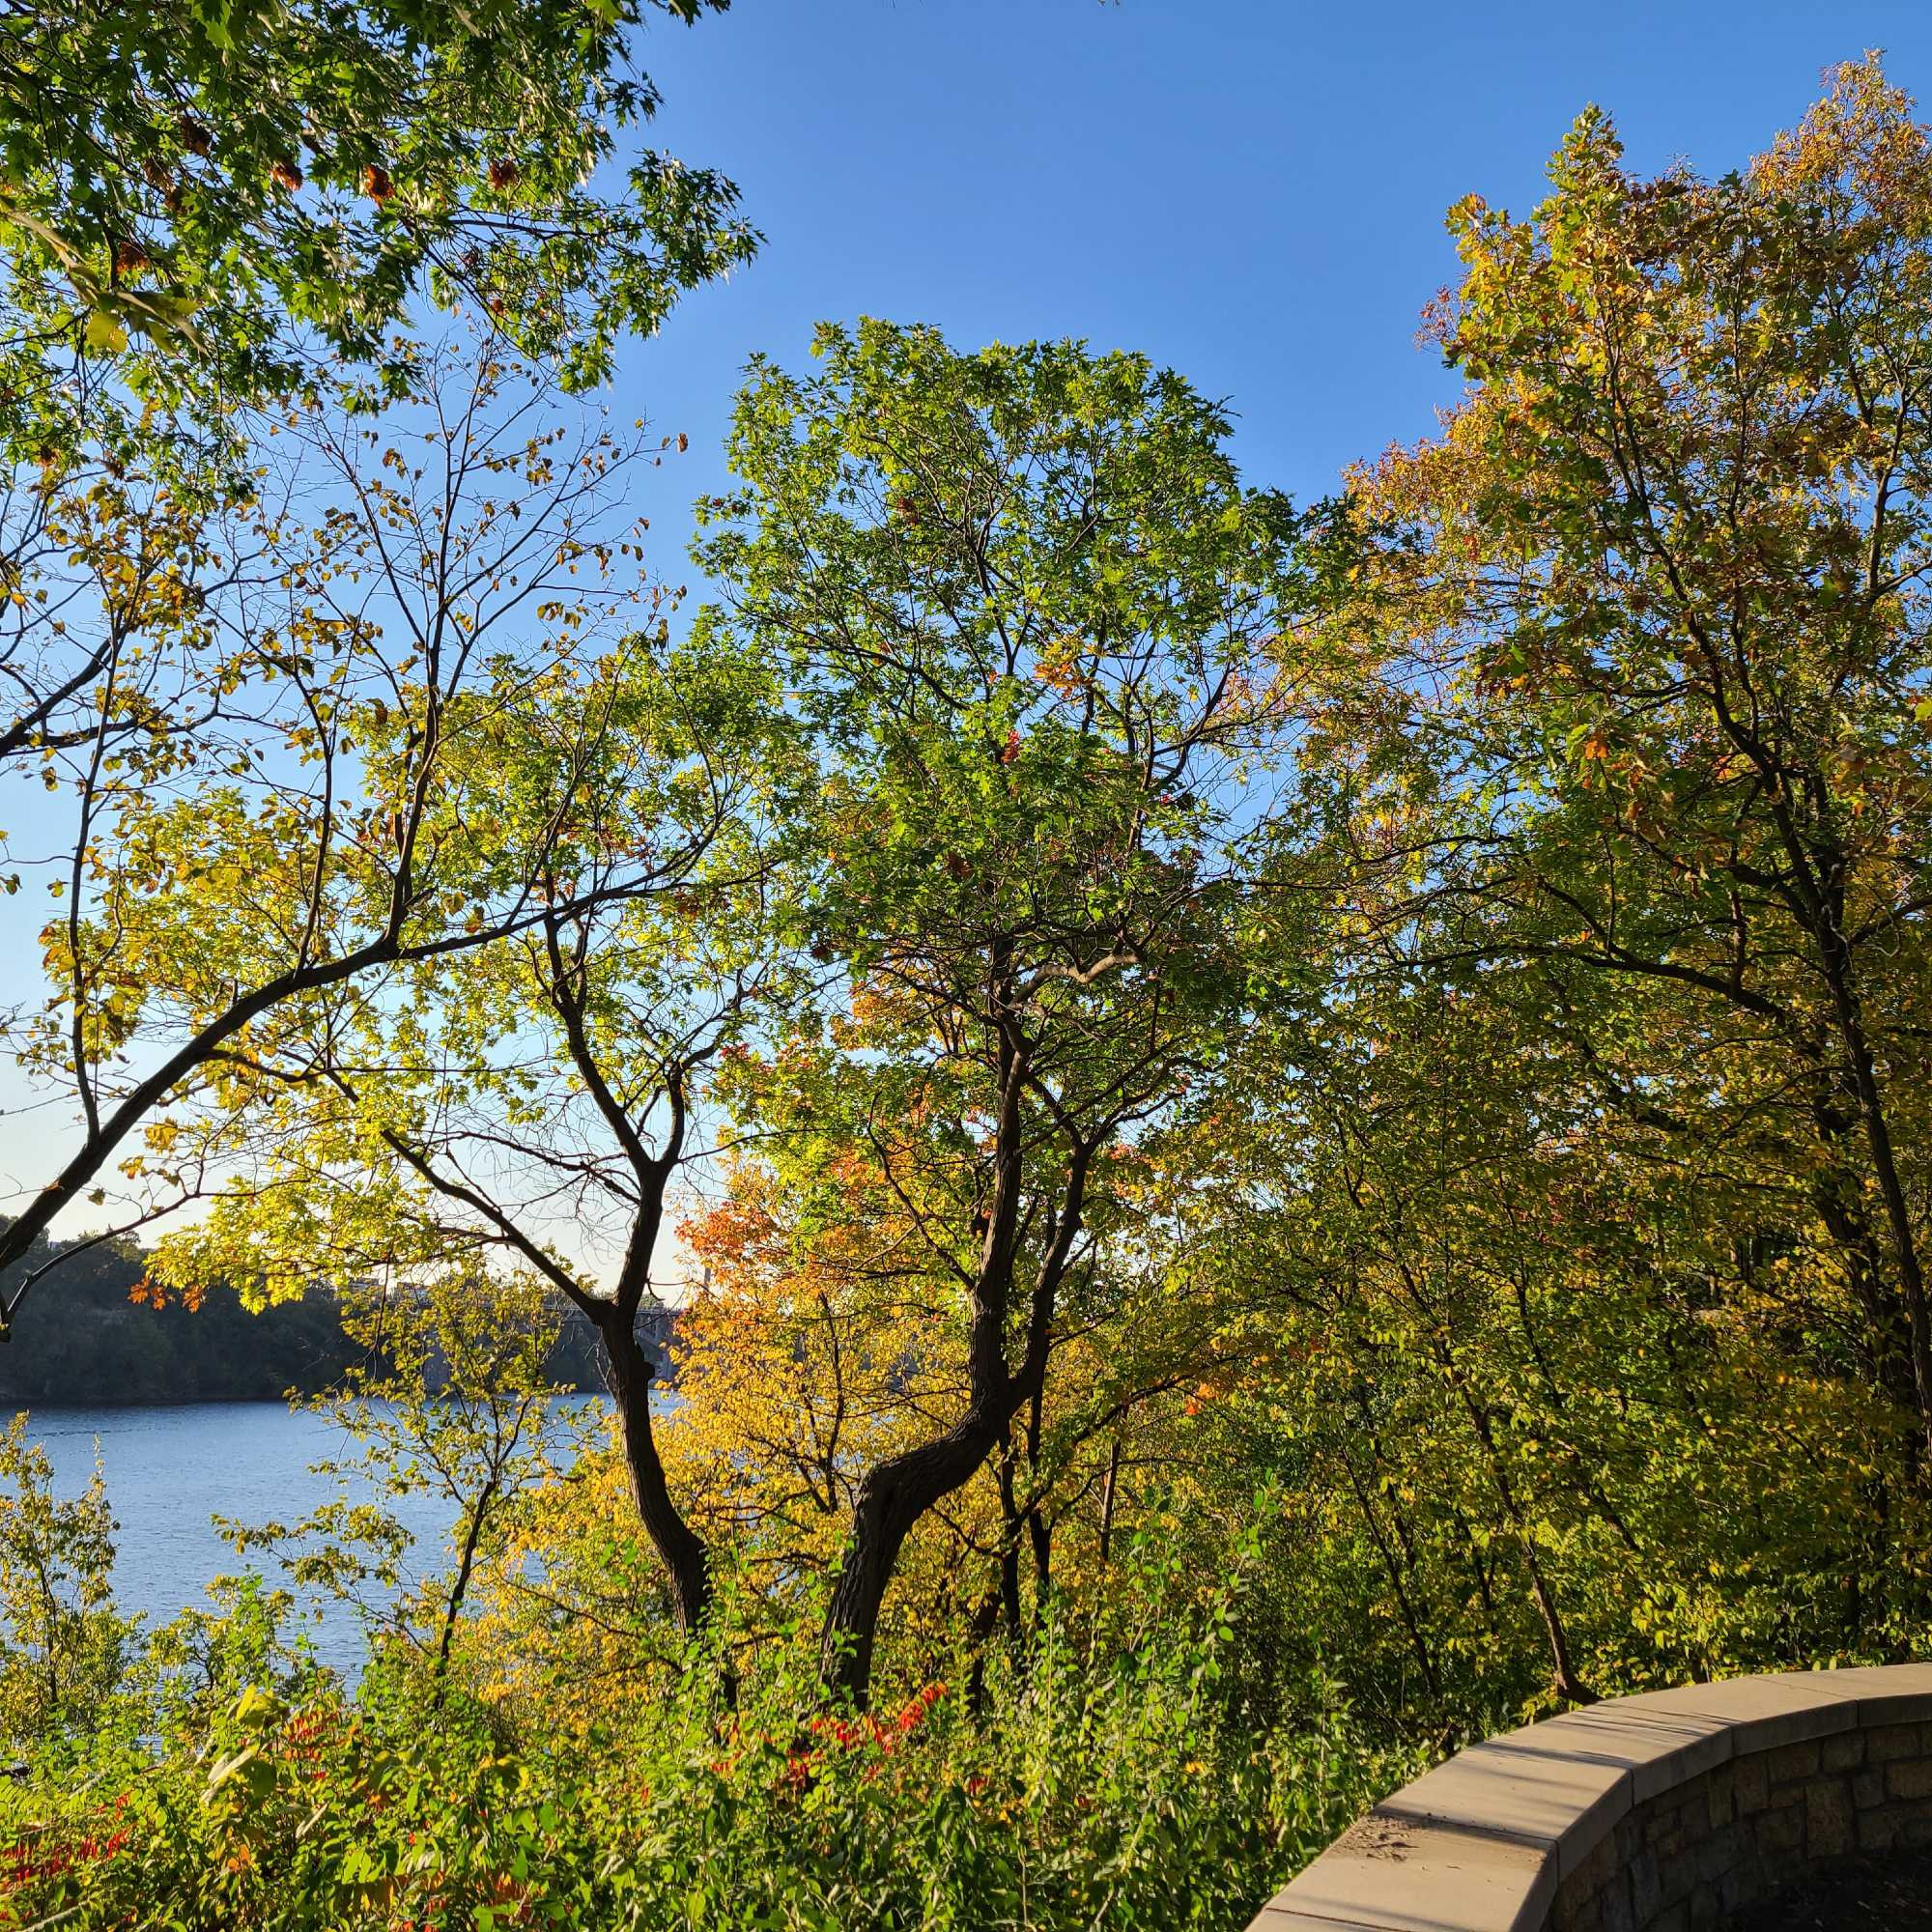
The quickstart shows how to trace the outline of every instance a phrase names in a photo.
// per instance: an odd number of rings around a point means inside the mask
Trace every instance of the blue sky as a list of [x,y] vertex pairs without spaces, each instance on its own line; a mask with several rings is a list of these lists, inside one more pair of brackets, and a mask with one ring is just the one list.
[[1680,5],[1381,0],[1324,6],[1283,0],[740,0],[690,31],[665,20],[641,38],[642,61],[667,97],[652,141],[733,175],[768,244],[749,270],[689,300],[656,341],[630,346],[618,393],[626,409],[693,438],[691,454],[651,476],[654,568],[683,582],[687,500],[722,480],[719,453],[738,369],[754,349],[802,361],[814,321],[868,314],[939,324],[957,344],[1067,334],[1149,353],[1239,412],[1238,451],[1250,477],[1316,497],[1350,458],[1427,432],[1454,382],[1415,340],[1418,310],[1456,270],[1442,212],[1469,189],[1520,212],[1538,199],[1546,158],[1586,102],[1611,111],[1640,169],[1682,156],[1713,175],[1739,164],[1804,112],[1828,65],[1883,46],[1893,78],[1932,99],[1932,9],[1921,0],[1680,0]]
[[[653,522],[652,568],[672,582],[694,581],[683,554],[692,497],[722,485],[721,447],[739,369],[754,350],[802,360],[815,321],[869,314],[939,324],[958,345],[1063,334],[1151,353],[1238,412],[1237,451],[1251,478],[1315,497],[1351,458],[1428,432],[1455,383],[1415,340],[1418,310],[1456,270],[1441,214],[1467,190],[1520,211],[1538,198],[1545,160],[1579,109],[1594,99],[1619,121],[1634,166],[1652,170],[1682,155],[1709,174],[1738,165],[1804,113],[1828,65],[1883,46],[1894,79],[1932,98],[1932,11],[1923,0],[1709,0],[1612,5],[1359,0],[1352,6],[1264,0],[741,0],[689,31],[660,17],[639,47],[667,100],[651,140],[734,176],[768,245],[751,269],[689,299],[657,340],[627,346],[614,402],[692,444],[648,477],[637,508]],[[0,1114],[0,1197],[39,1185],[59,1128],[47,1113]],[[44,901],[16,902],[13,970],[25,968]]]

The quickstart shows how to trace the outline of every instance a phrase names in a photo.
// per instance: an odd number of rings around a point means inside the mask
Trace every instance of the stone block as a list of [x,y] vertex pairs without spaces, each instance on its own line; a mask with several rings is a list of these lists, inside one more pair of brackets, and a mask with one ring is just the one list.
[[1805,1855],[1812,1860],[1846,1856],[1853,1850],[1855,1841],[1855,1813],[1848,1785],[1844,1781],[1820,1779],[1805,1791]]
[[1909,1723],[1889,1723],[1872,1727],[1866,1734],[1867,1763],[1877,1764],[1919,1755],[1921,1747],[1918,1725]]
[[1621,1870],[1618,1842],[1615,1833],[1606,1833],[1583,1861],[1567,1883],[1575,1885],[1580,1891],[1599,1892],[1617,1879]]
[[1861,1851],[1881,1852],[1892,1850],[1897,1843],[1900,1807],[1886,1805],[1859,1812],[1857,1816],[1858,1844]]
[[[1423,1822],[1392,1817],[1378,1810],[1350,1830],[1276,1895],[1270,1909],[1334,1925],[1374,1927],[1377,1932],[1540,1932],[1556,1900],[1556,1861],[1550,1851],[1468,1830],[1443,1829]],[[1301,1932],[1297,1926],[1258,1919],[1253,1932]]]
[[1703,1779],[1704,1806],[1708,1829],[1715,1832],[1727,1828],[1737,1816],[1735,1798],[1736,1771],[1734,1762],[1727,1762],[1711,1771]]
[[1639,1925],[1649,1925],[1665,1906],[1667,1896],[1663,1879],[1663,1867],[1656,1857],[1648,1852],[1639,1852],[1626,1865],[1634,1916]]
[[1563,1896],[1559,1895],[1558,1903],[1548,1921],[1549,1932],[1604,1932],[1603,1917],[1599,1902],[1594,1895],[1579,1894],[1573,1905],[1566,1904]]
[[1856,1772],[1850,1780],[1854,1806],[1861,1811],[1885,1802],[1885,1779],[1883,1771],[1878,1768]]
[[1887,1795],[1893,1800],[1924,1800],[1932,1797],[1932,1759],[1914,1758],[1891,1761],[1886,1765]]
[[1754,1841],[1759,1858],[1773,1858],[1800,1851],[1803,1847],[1804,1829],[1804,1810],[1802,1804],[1786,1804],[1769,1809],[1758,1815],[1754,1822]]
[[1763,1753],[1739,1756],[1734,1765],[1734,1787],[1738,1812],[1742,1815],[1763,1811],[1769,1801],[1769,1781]]
[[1673,1798],[1654,1799],[1635,1815],[1640,1820],[1637,1835],[1642,1845],[1653,1850],[1663,1850],[1681,1842],[1687,1823],[1685,1806]]
[[1737,1848],[1726,1833],[1719,1837],[1707,1837],[1692,1843],[1689,1848],[1686,1861],[1690,1874],[1697,1884],[1719,1886],[1737,1860]]
[[1619,1875],[1619,1882],[1600,1892],[1597,1897],[1603,1932],[1640,1932],[1644,1922],[1635,1915],[1630,1886]]
[[1821,1746],[1817,1740],[1807,1740],[1772,1748],[1765,1753],[1767,1774],[1773,1787],[1815,1777],[1820,1771]]
[[1853,1731],[1829,1737],[1821,1741],[1821,1768],[1828,1773],[1852,1771],[1861,1766],[1864,1760],[1865,1737],[1861,1731]]

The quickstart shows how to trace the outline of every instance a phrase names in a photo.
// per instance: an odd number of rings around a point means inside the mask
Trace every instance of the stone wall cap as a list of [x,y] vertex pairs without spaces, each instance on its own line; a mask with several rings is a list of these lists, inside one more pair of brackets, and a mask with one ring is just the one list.
[[1284,1908],[1279,1897],[1265,1906],[1251,1923],[1248,1932],[1385,1932],[1385,1927],[1378,1922],[1368,1924],[1317,1918],[1301,1911]]
[[1628,1767],[1567,1747],[1560,1738],[1546,1747],[1539,1735],[1547,1726],[1536,1726],[1470,1747],[1377,1805],[1372,1816],[1446,1825],[1465,1833],[1479,1833],[1557,1852],[1560,1875],[1565,1875],[1632,1804],[1632,1780]]
[[1821,1692],[1858,1699],[1858,1722],[1862,1725],[1932,1718],[1932,1663],[1871,1666],[1843,1666],[1826,1670],[1778,1673],[1776,1681],[1799,1687],[1813,1687]]
[[1771,1748],[1850,1728],[1860,1720],[1858,1690],[1839,1682],[1840,1672],[1802,1672],[1719,1680],[1646,1693],[1596,1708],[1605,1710],[1628,1708],[1713,1719],[1731,1728],[1734,1755]]
[[1535,1932],[1548,1913],[1557,1886],[1556,1861],[1548,1851],[1474,1833],[1433,1826],[1377,1812],[1360,1821],[1289,1885],[1255,1923],[1254,1932],[1309,1932],[1309,1928],[1367,1927],[1377,1932]]
[[1384,1924],[1317,1918],[1301,1911],[1285,1907],[1282,1900],[1282,1894],[1264,1908],[1251,1923],[1248,1932],[1387,1932]]
[[1635,1696],[1576,1710],[1510,1734],[1507,1743],[1520,1740],[1541,1751],[1557,1751],[1590,1761],[1624,1767],[1633,1775],[1632,1803],[1639,1804],[1731,1758],[1735,1747],[1735,1725],[1717,1714],[1650,1703]]
[[1538,1932],[1547,1924],[1558,1886],[1591,1857],[1632,1807],[1737,1757],[1858,1728],[1932,1719],[1932,1663],[1778,1673],[1683,1686],[1581,1708],[1471,1747],[1387,1798],[1294,1879],[1255,1919],[1250,1932]]

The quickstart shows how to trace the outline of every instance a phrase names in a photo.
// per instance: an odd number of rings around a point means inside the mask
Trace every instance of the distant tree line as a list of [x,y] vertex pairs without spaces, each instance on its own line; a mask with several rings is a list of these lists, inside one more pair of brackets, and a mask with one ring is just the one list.
[[[63,1320],[22,1327],[0,1357],[0,1406],[158,1405],[219,1401],[275,1401],[291,1394],[313,1396],[339,1385],[352,1368],[368,1366],[370,1350],[346,1332],[334,1289],[318,1280],[297,1296],[250,1314],[233,1286],[214,1284],[193,1304],[179,1294],[146,1289],[147,1255],[132,1239],[96,1243],[63,1260],[60,1284]],[[598,1391],[604,1386],[590,1324],[570,1310],[561,1320],[547,1373],[559,1391]],[[668,1350],[673,1321],[670,1311],[652,1306],[639,1314],[639,1340],[663,1357]],[[62,1245],[42,1243],[18,1267],[23,1272],[57,1257]]]

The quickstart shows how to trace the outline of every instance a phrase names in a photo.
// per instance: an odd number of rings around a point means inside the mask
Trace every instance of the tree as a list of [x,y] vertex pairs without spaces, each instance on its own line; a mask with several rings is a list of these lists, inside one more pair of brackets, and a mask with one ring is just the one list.
[[[297,1587],[320,1588],[355,1607],[373,1637],[388,1636],[428,1661],[434,1711],[445,1697],[455,1634],[480,1570],[498,1551],[521,1498],[551,1471],[547,1427],[554,1389],[547,1369],[557,1343],[559,1303],[531,1276],[497,1281],[459,1269],[403,1285],[367,1285],[345,1295],[345,1328],[366,1352],[335,1390],[311,1405],[338,1425],[358,1450],[352,1460],[316,1464],[315,1473],[337,1479],[340,1492],[297,1522],[226,1526],[238,1551],[271,1549]],[[414,1538],[388,1503],[427,1494],[450,1514],[451,1570],[411,1589],[405,1562]]]
[[[11,1044],[44,1090],[71,1100],[78,1135],[0,1238],[0,1267],[22,1258],[62,1209],[127,1182],[121,1230],[146,1224],[215,1184],[248,1110],[282,1055],[387,971],[464,953],[675,876],[686,855],[623,837],[593,884],[562,881],[556,854],[595,842],[607,821],[596,790],[598,740],[541,724],[570,715],[580,681],[595,686],[613,617],[650,597],[622,565],[637,546],[609,507],[620,477],[644,452],[594,421],[535,426],[536,395],[493,357],[412,354],[411,399],[382,418],[373,393],[351,383],[330,407],[292,411],[276,446],[287,453],[219,527],[122,542],[118,525],[78,551],[71,629],[97,624],[111,641],[88,696],[93,720],[36,747],[46,783],[71,810],[56,857],[39,879],[57,908],[41,936],[51,999],[14,1020]],[[496,756],[512,718],[540,721],[512,782]],[[156,661],[164,693],[184,689],[200,727],[154,708]],[[258,1293],[299,1293],[299,1275],[251,1282]],[[43,1271],[13,1289],[4,1328]]]
[[113,1608],[110,1584],[114,1524],[99,1468],[80,1496],[64,1500],[55,1494],[46,1451],[27,1440],[24,1412],[0,1436],[0,1729],[12,1741],[26,1742],[87,1720],[118,1683],[130,1627]]
[[1283,728],[1285,679],[1264,667],[1294,600],[1297,518],[1278,496],[1244,489],[1226,451],[1222,412],[1145,359],[1059,343],[954,354],[933,330],[872,322],[818,334],[823,373],[800,379],[760,361],[739,404],[730,451],[741,490],[710,504],[697,556],[728,591],[727,624],[785,656],[823,770],[809,835],[823,859],[810,939],[843,1006],[794,1024],[773,1053],[742,1062],[733,1080],[810,1217],[840,1212],[840,1169],[862,1164],[864,1196],[892,1206],[909,1233],[900,1264],[929,1301],[936,1351],[954,1328],[961,1372],[947,1422],[864,1472],[824,1632],[824,1673],[834,1687],[865,1696],[881,1605],[906,1538],[927,1511],[973,1477],[1017,1424],[1037,1441],[1055,1331],[1111,1278],[1098,1261],[1115,1215],[1110,1154],[1175,1110],[1239,1013],[1242,985],[1234,941],[1243,835],[1255,816],[1240,788]]
[[[1165,1154],[1172,1188],[1185,1196],[1174,1236],[1224,1316],[1227,1355],[1242,1366],[1202,1416],[1207,1485],[1238,1506],[1266,1473],[1280,1488],[1277,1572],[1291,1626],[1348,1655],[1356,1690],[1412,1718],[1585,1698],[1730,1669],[1785,1667],[1807,1655],[1896,1656],[1921,1613],[1922,1501],[1912,1495],[1895,1409],[1854,1367],[1859,1308],[1831,1266],[1828,1242],[1741,1240],[1739,1231],[1806,1212],[1804,1179],[1765,1170],[1751,1147],[1660,1158],[1653,1129],[1603,1104],[1539,1007],[1498,995],[1473,968],[1416,968],[1444,935],[1427,920],[1415,931],[1350,934],[1313,1009],[1264,1009],[1205,1117]],[[1608,996],[1588,1016],[1607,1032],[1615,1011]]]
[[[756,1140],[731,1163],[724,1198],[683,1224],[684,1243],[703,1268],[702,1286],[679,1310],[676,1409],[662,1432],[668,1468],[710,1540],[728,1538],[739,1575],[757,1577],[765,1614],[783,1623],[837,1575],[860,1492],[869,1470],[950,1426],[966,1378],[965,1332],[950,1305],[956,1289],[931,1269],[920,1225],[883,1184],[875,1162],[853,1154],[793,1186],[790,1162],[754,1159]],[[1049,1625],[1101,1614],[1109,1565],[1166,1490],[1186,1477],[1188,1423],[1208,1381],[1224,1373],[1215,1331],[1219,1315],[1170,1247],[1166,1209],[1148,1183],[1151,1163],[1140,1155],[1109,1161],[1109,1279],[1096,1274],[1053,1336],[1040,1404],[979,1471],[917,1524],[895,1565],[895,1671],[947,1669],[963,1637],[975,1653],[974,1682],[983,1682],[986,1646],[1000,1633],[1012,1668],[1024,1672]]]
[[[781,999],[789,970],[782,949],[768,950],[775,919],[764,843],[789,782],[792,732],[769,677],[753,656],[700,644],[660,655],[659,630],[624,639],[574,683],[549,674],[495,702],[487,735],[469,744],[454,796],[549,800],[566,771],[569,814],[551,813],[524,915],[496,924],[489,947],[415,954],[379,988],[291,1013],[282,1036],[254,1060],[259,1089],[224,1149],[236,1171],[203,1224],[162,1241],[155,1270],[176,1285],[256,1278],[292,1286],[320,1267],[339,1278],[441,1279],[459,1262],[487,1300],[493,1259],[542,1282],[589,1321],[600,1342],[636,1510],[669,1574],[674,1613],[689,1634],[702,1626],[713,1594],[708,1552],[671,1494],[655,1437],[650,1394],[664,1368],[639,1332],[668,1253],[667,1201],[706,1151],[701,1113],[703,1072]],[[464,902],[491,892],[504,860],[496,837],[443,847],[444,888]]]
[[[1471,968],[1470,986],[1534,1010],[1601,1103],[1649,1130],[1650,1157],[1697,1161],[1752,1145],[1781,1197],[1796,1174],[1809,1198],[1793,1222],[1783,1202],[1747,1232],[1775,1246],[1816,1229],[1860,1311],[1866,1367],[1932,1444],[1932,1325],[1925,1275],[1926,1033],[1917,1016],[1927,941],[1932,661],[1925,606],[1932,426],[1932,143],[1870,60],[1839,71],[1805,123],[1740,174],[1707,184],[1682,166],[1648,182],[1629,175],[1607,120],[1586,113],[1551,164],[1551,197],[1525,222],[1468,199],[1451,214],[1466,272],[1435,315],[1444,353],[1473,384],[1437,441],[1392,453],[1355,479],[1354,508],[1374,533],[1343,611],[1379,670],[1385,758],[1370,843],[1399,886],[1377,914],[1398,923],[1437,906],[1429,959]],[[1617,986],[1609,1019],[1598,981]]]
[[660,99],[647,76],[627,71],[630,36],[658,14],[691,23],[727,0],[646,0],[570,14],[515,0],[480,11],[445,4],[346,9],[298,0],[293,5],[37,5],[14,17],[0,55],[0,128],[6,181],[0,234],[8,264],[1,432],[15,454],[70,448],[106,422],[109,384],[138,400],[287,393],[307,341],[355,359],[382,359],[426,271],[434,298],[488,316],[521,355],[554,358],[569,386],[603,376],[618,330],[653,331],[682,293],[749,258],[757,238],[734,213],[735,190],[720,176],[649,152],[635,156],[614,194],[592,182],[617,160],[615,128],[649,118]]
[[[0,237],[9,264],[0,336],[0,430],[9,479],[0,510],[0,779],[75,792],[65,932],[48,938],[54,1005],[15,1032],[32,1067],[67,1089],[83,1120],[83,1145],[0,1240],[0,1266],[17,1259],[139,1130],[178,1147],[181,1123],[152,1118],[218,1056],[235,1085],[266,1011],[431,946],[423,824],[455,710],[512,661],[462,630],[544,602],[602,548],[576,522],[626,451],[594,434],[560,463],[569,437],[537,427],[518,355],[543,362],[565,390],[606,375],[618,330],[655,328],[682,292],[748,258],[755,242],[723,178],[646,153],[612,195],[590,180],[616,157],[614,128],[655,111],[657,91],[626,67],[628,38],[646,13],[626,3],[568,20],[547,9],[35,8],[15,21],[0,56]],[[310,914],[246,961],[163,956],[157,918],[124,922],[137,881],[153,891],[204,803],[229,811],[287,785],[258,832],[314,876],[282,879]],[[401,336],[424,274],[438,303],[467,308],[490,338],[468,408],[450,390],[451,365]],[[327,890],[354,895],[356,840],[367,862],[392,838],[391,896],[357,942],[324,933]],[[461,531],[457,499],[487,477],[503,496],[515,455],[484,444],[514,432],[529,459],[521,500],[490,503]],[[380,448],[368,425],[384,407],[441,452],[426,469]],[[144,1064],[130,1033],[172,999],[175,1050]],[[497,926],[485,907],[460,906],[452,949],[486,943]],[[650,9],[689,23],[726,0],[650,0]],[[380,667],[378,605],[387,602],[396,651]],[[110,910],[104,926],[83,916],[83,875]],[[208,936],[176,895],[177,938]],[[213,773],[241,783],[189,802]],[[369,773],[364,810],[344,803]]]

